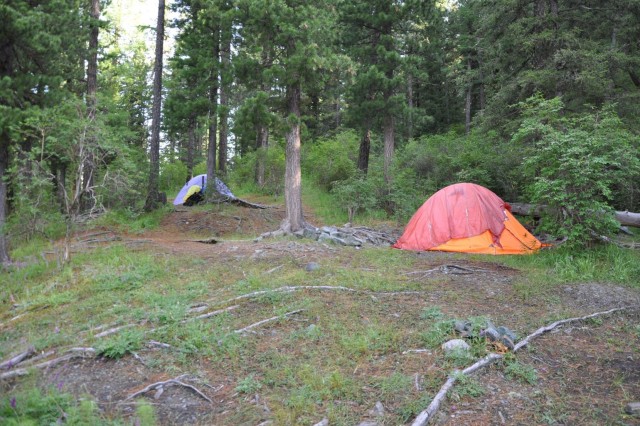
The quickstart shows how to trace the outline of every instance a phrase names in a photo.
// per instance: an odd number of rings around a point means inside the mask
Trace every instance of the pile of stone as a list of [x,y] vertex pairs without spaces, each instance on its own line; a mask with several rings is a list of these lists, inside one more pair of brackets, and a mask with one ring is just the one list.
[[517,336],[513,331],[506,327],[502,326],[495,326],[491,321],[487,321],[487,326],[478,333],[475,332],[472,322],[457,320],[454,324],[455,331],[460,334],[461,337],[465,338],[484,337],[491,342],[496,342],[500,343],[510,350],[514,349]]
[[392,232],[388,232],[362,227],[353,227],[346,225],[345,227],[337,228],[339,227],[324,226],[319,228],[309,227],[295,234],[300,237],[309,238],[321,242],[327,242],[347,246],[360,247],[367,244],[378,246],[388,246],[393,244],[397,240],[398,236]]

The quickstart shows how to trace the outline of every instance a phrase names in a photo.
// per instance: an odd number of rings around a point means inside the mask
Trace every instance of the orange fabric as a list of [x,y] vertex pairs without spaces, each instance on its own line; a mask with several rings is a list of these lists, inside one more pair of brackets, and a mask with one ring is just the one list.
[[492,254],[519,254],[528,253],[538,250],[541,245],[511,214],[506,203],[491,191],[479,185],[469,183],[453,184],[442,189],[428,199],[410,220],[403,234],[393,247],[408,250],[424,251],[431,250]]

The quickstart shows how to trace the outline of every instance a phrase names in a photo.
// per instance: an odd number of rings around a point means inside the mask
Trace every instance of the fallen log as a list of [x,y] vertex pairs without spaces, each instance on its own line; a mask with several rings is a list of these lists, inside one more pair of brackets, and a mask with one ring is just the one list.
[[[549,207],[545,205],[541,205],[522,203],[508,203],[511,207],[511,212],[515,214],[526,216],[540,217],[544,213],[548,211]],[[614,211],[615,219],[623,226],[640,227],[640,213],[624,211]]]

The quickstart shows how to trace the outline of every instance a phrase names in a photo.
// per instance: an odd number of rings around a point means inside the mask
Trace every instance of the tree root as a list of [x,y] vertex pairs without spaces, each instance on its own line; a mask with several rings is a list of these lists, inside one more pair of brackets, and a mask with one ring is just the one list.
[[[33,366],[30,368],[44,369],[74,358],[83,357],[87,355],[94,356],[97,351],[93,348],[72,348],[67,350],[65,355]],[[29,374],[29,369],[23,368],[19,369],[16,369],[0,374],[0,380],[4,380],[14,378],[20,376],[24,376]]]
[[[457,370],[452,373],[427,408],[420,413],[413,422],[411,426],[425,426],[433,417],[439,408],[447,393],[453,386],[457,380],[458,374],[468,375],[503,358],[503,354],[492,353],[486,356],[474,364],[461,371]],[[640,306],[629,306],[631,307],[615,308],[607,311],[594,313],[586,316],[573,318],[557,321],[549,325],[540,328],[516,344],[513,350],[514,353],[529,344],[532,339],[552,330],[562,325],[573,322],[582,321],[600,316],[607,315],[616,312],[640,308]]]
[[284,314],[284,315],[275,316],[252,324],[248,326],[241,329],[235,330],[234,331],[235,334],[242,334],[247,332],[254,328],[266,323],[269,322],[289,317],[290,316],[304,311],[304,309],[301,309],[293,311]]
[[157,399],[163,392],[165,386],[176,385],[185,387],[191,390],[204,399],[210,403],[213,403],[213,401],[197,388],[187,383],[181,381],[185,376],[184,374],[173,379],[170,379],[166,381],[162,381],[151,384],[145,387],[145,388],[130,395],[124,400],[127,401],[152,390],[156,390],[155,398]]

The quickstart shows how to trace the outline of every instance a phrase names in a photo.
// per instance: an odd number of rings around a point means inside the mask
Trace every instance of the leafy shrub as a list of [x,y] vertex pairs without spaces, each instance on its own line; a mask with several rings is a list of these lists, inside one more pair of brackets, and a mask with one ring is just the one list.
[[104,341],[96,348],[98,354],[110,358],[120,358],[126,354],[137,350],[142,347],[142,341],[144,337],[143,333],[140,330],[128,329],[116,334],[115,336]]
[[355,174],[359,142],[357,137],[354,131],[345,131],[332,138],[324,139],[320,139],[304,149],[304,159],[303,164],[306,175],[312,176],[319,185],[328,190],[332,188],[334,182],[347,180]]
[[537,95],[520,104],[525,118],[513,141],[527,149],[529,154],[522,169],[529,182],[527,189],[533,202],[548,205],[548,211],[542,223],[546,230],[556,235],[568,238],[568,244],[575,246],[589,245],[601,235],[611,235],[617,230],[618,224],[614,219],[611,203],[614,197],[614,188],[622,185],[631,176],[640,176],[640,159],[637,152],[633,147],[635,138],[626,130],[612,108],[606,107],[601,110],[572,117],[564,115],[563,104],[559,98],[547,100]]
[[352,223],[357,212],[372,209],[373,209],[377,203],[375,192],[375,187],[372,180],[367,179],[367,177],[360,173],[356,173],[349,178],[345,180],[335,182],[331,191],[334,195],[342,208],[346,210],[348,214],[348,221]]
[[[277,145],[274,145],[265,150],[260,150],[249,153],[238,160],[230,176],[230,182],[233,182],[234,186],[242,188],[253,187],[259,192],[270,195],[279,195],[283,193],[284,189],[285,161],[285,153],[283,148]],[[255,186],[256,178],[256,167],[258,160],[264,161],[265,166],[264,183],[261,187]]]
[[185,183],[187,175],[187,168],[185,164],[180,161],[176,161],[172,163],[165,163],[161,164],[159,186],[161,191],[170,191],[182,187]]

